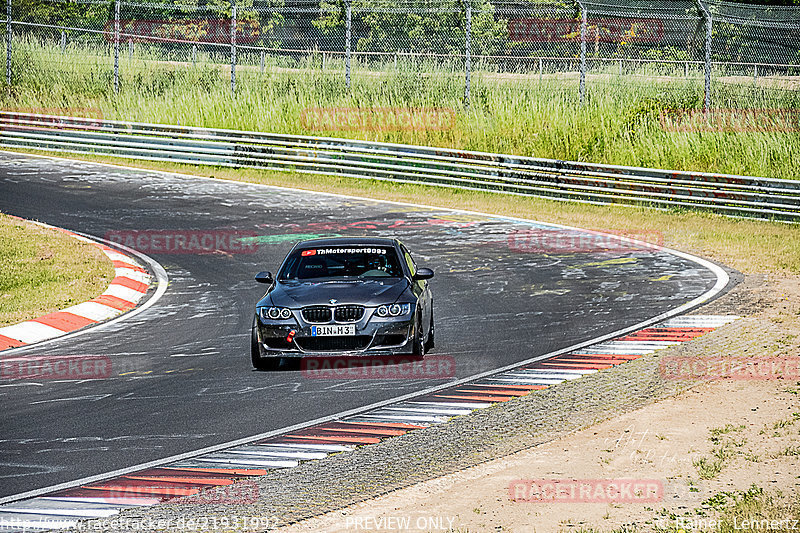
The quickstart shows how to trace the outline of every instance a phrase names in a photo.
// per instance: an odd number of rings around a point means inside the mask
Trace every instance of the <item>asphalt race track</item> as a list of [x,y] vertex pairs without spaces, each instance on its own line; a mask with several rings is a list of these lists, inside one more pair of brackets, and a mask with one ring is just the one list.
[[433,268],[437,347],[433,354],[454,356],[458,379],[562,348],[640,322],[696,298],[714,286],[717,277],[709,269],[666,252],[627,246],[609,251],[596,244],[598,238],[576,231],[486,216],[221,181],[122,169],[99,165],[0,153],[0,211],[103,238],[136,230],[154,231],[151,235],[229,235],[233,232],[250,236],[248,249],[225,249],[209,253],[176,253],[149,245],[140,250],[163,265],[170,279],[167,293],[150,308],[132,318],[94,332],[16,351],[16,355],[109,355],[113,370],[107,379],[60,381],[0,381],[1,420],[0,449],[0,498],[269,431],[387,399],[444,382],[429,379],[345,380],[306,379],[299,370],[255,372],[249,362],[249,331],[255,302],[264,291],[252,278],[259,270],[275,270],[284,255],[297,240],[319,236],[348,235],[397,236],[409,246],[419,265]]

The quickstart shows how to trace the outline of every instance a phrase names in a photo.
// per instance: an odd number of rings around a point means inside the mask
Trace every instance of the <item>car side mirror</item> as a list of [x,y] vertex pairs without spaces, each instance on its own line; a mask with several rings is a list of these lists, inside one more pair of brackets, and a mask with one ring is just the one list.
[[267,271],[263,271],[256,274],[255,279],[258,283],[270,284],[274,282],[271,272]]
[[434,272],[428,268],[419,268],[416,273],[413,277],[414,280],[426,280],[431,278],[434,276]]

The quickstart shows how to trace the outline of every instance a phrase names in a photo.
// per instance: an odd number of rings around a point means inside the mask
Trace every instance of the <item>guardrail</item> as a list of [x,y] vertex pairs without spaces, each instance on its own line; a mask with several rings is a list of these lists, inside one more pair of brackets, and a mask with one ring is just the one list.
[[341,139],[152,124],[0,111],[0,146],[7,147],[89,154],[101,154],[125,158],[232,167],[246,167],[431,185],[599,204],[647,205],[653,207],[703,209],[724,215],[800,222],[800,181],[595,164],[448,149]]

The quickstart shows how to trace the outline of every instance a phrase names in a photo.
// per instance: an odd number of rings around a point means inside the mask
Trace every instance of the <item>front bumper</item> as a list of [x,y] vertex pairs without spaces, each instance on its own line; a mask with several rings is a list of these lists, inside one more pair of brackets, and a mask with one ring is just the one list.
[[355,323],[355,336],[311,336],[311,329],[315,324],[306,323],[298,315],[287,321],[278,321],[264,320],[257,315],[256,319],[257,339],[262,357],[298,357],[331,353],[359,355],[386,355],[413,353],[414,321],[412,312],[407,316],[393,318],[372,316]]

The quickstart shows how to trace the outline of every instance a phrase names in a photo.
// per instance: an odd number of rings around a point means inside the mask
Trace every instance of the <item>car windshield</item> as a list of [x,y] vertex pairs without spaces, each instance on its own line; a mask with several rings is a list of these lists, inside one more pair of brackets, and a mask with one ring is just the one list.
[[341,277],[356,278],[401,277],[403,273],[395,251],[393,247],[367,246],[357,247],[333,247],[302,249],[295,250],[286,262],[284,267],[279,275],[279,280],[303,280],[319,278]]

